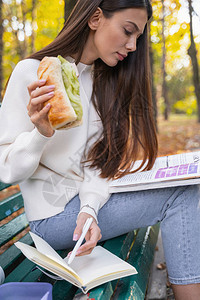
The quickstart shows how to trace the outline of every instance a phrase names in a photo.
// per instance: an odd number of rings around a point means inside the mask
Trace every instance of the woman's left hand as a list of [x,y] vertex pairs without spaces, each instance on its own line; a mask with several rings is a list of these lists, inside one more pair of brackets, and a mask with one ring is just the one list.
[[[97,243],[101,238],[102,237],[100,228],[99,227],[97,224],[95,219],[93,218],[94,219],[85,237],[86,242],[80,246],[80,247],[78,250],[76,255],[79,256],[90,254],[96,245]],[[74,232],[73,239],[77,241],[79,238],[82,232],[83,227],[87,219],[91,217],[92,216],[88,214],[83,212],[84,213],[80,213],[77,220],[77,225]]]

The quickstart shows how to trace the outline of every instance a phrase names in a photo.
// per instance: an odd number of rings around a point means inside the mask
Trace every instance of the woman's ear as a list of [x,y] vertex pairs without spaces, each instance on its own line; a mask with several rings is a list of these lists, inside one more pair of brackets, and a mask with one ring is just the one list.
[[89,26],[91,30],[96,30],[98,27],[101,20],[103,16],[103,14],[102,10],[98,7],[94,14],[91,17],[88,22],[88,26]]

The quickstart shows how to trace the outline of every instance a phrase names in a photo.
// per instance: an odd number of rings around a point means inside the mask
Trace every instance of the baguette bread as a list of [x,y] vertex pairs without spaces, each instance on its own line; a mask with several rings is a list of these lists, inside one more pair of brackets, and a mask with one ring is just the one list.
[[83,121],[76,121],[77,117],[72,105],[66,92],[65,87],[63,82],[61,64],[60,60],[56,57],[44,57],[41,61],[37,73],[39,80],[44,79],[46,80],[46,85],[55,85],[54,93],[55,93],[54,97],[43,104],[51,103],[51,107],[48,114],[49,121],[53,129],[66,129],[74,127],[80,125]]

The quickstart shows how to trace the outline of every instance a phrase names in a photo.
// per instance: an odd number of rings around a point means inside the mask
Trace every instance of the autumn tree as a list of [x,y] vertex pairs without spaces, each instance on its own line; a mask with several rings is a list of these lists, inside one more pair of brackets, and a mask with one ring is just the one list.
[[158,112],[157,111],[157,101],[156,92],[154,76],[154,52],[152,47],[151,34],[150,36],[151,28],[151,23],[153,19],[152,19],[149,26],[149,55],[150,59],[151,73],[152,74],[151,78],[152,84],[151,83],[152,89],[152,97],[154,113],[154,118],[157,131],[158,130],[157,121]]
[[16,3],[10,2],[7,3],[5,9],[5,18],[7,22],[7,26],[5,27],[9,28],[9,32],[10,32],[12,28],[13,40],[12,46],[15,50],[20,59],[22,59],[26,57],[28,51],[27,47],[27,43],[25,31],[26,21],[26,16],[28,12],[27,7],[26,1],[22,0],[22,1]]
[[31,25],[32,29],[31,40],[31,53],[34,53],[36,51],[35,47],[36,33],[35,29],[36,19],[36,14],[37,2],[39,1],[35,0],[32,0],[32,4],[31,17]]
[[165,29],[165,5],[164,0],[160,0],[162,1],[162,20],[161,18],[162,26],[162,44],[163,42],[162,51],[162,76],[163,74],[162,83],[162,94],[164,101],[165,105],[164,112],[164,119],[167,120],[168,120],[169,114],[169,105],[168,94],[166,78],[167,74],[166,69],[166,46]]
[[188,53],[190,57],[192,62],[193,72],[193,81],[195,90],[195,94],[197,99],[198,111],[198,121],[200,124],[200,82],[199,71],[199,67],[197,57],[197,52],[196,45],[194,41],[193,28],[193,11],[192,0],[188,0],[189,9],[190,21],[190,42],[191,42],[190,46],[188,50]]

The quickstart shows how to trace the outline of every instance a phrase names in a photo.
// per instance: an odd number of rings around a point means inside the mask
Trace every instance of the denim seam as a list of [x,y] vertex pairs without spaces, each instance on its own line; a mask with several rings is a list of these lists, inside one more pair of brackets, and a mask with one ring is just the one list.
[[187,252],[188,258],[188,262],[189,276],[194,277],[194,275],[193,271],[191,267],[192,264],[191,259],[191,252],[192,254],[191,244],[190,237],[191,239],[190,230],[190,219],[189,212],[187,208],[186,195],[184,200],[184,202],[186,213],[186,217],[187,233],[187,238],[188,236],[187,242],[188,246],[187,244],[188,251]]
[[184,269],[187,274],[189,274],[189,264],[187,252],[188,252],[187,245],[188,247],[187,243],[187,239],[186,235],[188,235],[187,232],[186,218],[184,212],[184,206],[185,198],[184,198],[181,203],[181,207],[180,205],[181,210],[181,214],[182,228],[182,233],[183,249],[183,253],[184,259],[183,261]]
[[200,276],[196,276],[184,278],[174,278],[169,276],[169,279],[170,283],[175,284],[182,284],[180,283],[185,284],[200,283]]
[[[162,222],[166,216],[166,213],[169,208],[170,210],[170,208],[173,204],[176,199],[181,195],[184,193],[188,186],[184,186],[178,193],[177,195],[173,195],[176,193],[176,190],[173,192],[166,202],[161,211],[161,217],[160,222]],[[174,198],[172,202],[169,203],[169,201],[172,199],[170,198]]]

